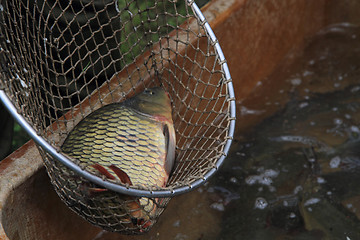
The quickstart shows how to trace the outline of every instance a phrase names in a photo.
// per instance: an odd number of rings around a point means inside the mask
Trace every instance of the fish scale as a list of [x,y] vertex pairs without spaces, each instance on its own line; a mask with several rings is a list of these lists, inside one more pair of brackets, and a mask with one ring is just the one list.
[[[109,172],[114,172],[108,167],[114,165],[126,172],[135,186],[148,186],[149,180],[148,178],[152,178],[152,184],[157,183],[157,187],[165,184],[164,179],[164,175],[157,171],[163,171],[165,157],[159,162],[161,156],[166,154],[165,149],[165,140],[160,123],[141,115],[135,111],[120,104],[111,104],[100,109],[93,114],[89,116],[77,125],[65,141],[62,148],[65,153],[74,158],[79,160],[88,166],[98,163],[98,156],[102,161],[102,166],[106,168]],[[146,176],[139,178],[139,172],[147,172]],[[115,137],[115,142],[106,140],[109,137]],[[97,173],[94,168],[89,167],[88,170]],[[118,125],[113,124],[116,117]],[[101,120],[94,124],[96,118]],[[142,158],[135,158],[136,155],[142,156]],[[131,126],[125,126],[129,121]],[[151,144],[148,143],[149,139],[157,139],[151,140]]]
[[[122,103],[116,103],[105,106],[95,111],[81,121],[70,133],[62,146],[62,151],[76,160],[80,166],[104,179],[112,180],[116,179],[123,183],[147,189],[154,189],[165,186],[174,164],[176,139],[171,112],[171,104],[168,94],[161,88],[148,89],[134,97],[126,100]],[[107,190],[76,176],[62,164],[54,170],[67,181],[68,191],[73,191],[76,200],[69,196],[69,202],[76,205],[75,209],[83,209],[82,205],[86,203],[88,208],[101,208],[101,212],[96,213],[103,218],[118,216],[110,223],[116,225],[120,223],[125,225],[132,224],[142,231],[151,227],[163,208],[158,209],[157,205],[162,205],[162,200],[155,198],[139,197],[135,198]],[[98,206],[100,201],[102,206]]]

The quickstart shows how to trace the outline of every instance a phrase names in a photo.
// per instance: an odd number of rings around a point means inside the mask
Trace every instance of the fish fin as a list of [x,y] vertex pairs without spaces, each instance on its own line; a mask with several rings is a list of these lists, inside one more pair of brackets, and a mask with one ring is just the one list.
[[169,129],[167,124],[163,124],[163,134],[165,138],[165,147],[166,151],[168,151],[169,143],[170,134],[169,133]]
[[165,161],[165,169],[169,177],[172,172],[174,164],[175,156],[175,133],[174,131],[170,132],[170,129],[167,123],[166,123],[164,124],[163,125],[163,132],[165,139],[166,158]]
[[128,204],[128,209],[129,207],[131,217],[130,219],[134,226],[140,227],[140,232],[141,232],[145,231],[143,230],[149,228],[153,224],[152,222],[142,208],[140,203],[138,199]]
[[132,183],[130,179],[130,178],[127,173],[126,173],[122,170],[114,165],[112,165],[108,167],[110,168],[110,169],[114,171],[117,176],[118,176],[122,183],[132,185]]
[[99,171],[100,173],[104,175],[108,178],[112,180],[116,179],[115,178],[111,173],[102,166],[96,163],[97,164],[93,164],[92,167]]
[[88,188],[88,191],[92,194],[94,194],[108,191],[108,189],[102,188]]
[[109,191],[107,190],[109,189],[98,187],[88,186],[88,184],[84,183],[83,182],[80,186],[80,190],[90,198],[94,197],[101,193]]

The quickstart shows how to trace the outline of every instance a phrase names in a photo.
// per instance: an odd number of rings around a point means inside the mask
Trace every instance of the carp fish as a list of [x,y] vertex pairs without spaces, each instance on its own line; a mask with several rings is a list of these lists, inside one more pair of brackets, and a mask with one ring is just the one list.
[[[139,94],[120,103],[113,103],[96,110],[79,122],[69,134],[62,145],[62,152],[75,159],[87,170],[110,180],[117,180],[124,184],[145,189],[165,187],[174,165],[176,140],[172,116],[171,102],[167,92],[158,87],[145,90]],[[144,197],[139,198],[123,196],[126,202],[125,209],[129,216],[126,220],[132,222],[135,226],[150,227],[152,223],[151,219],[155,214],[158,199],[151,199]],[[89,197],[100,194],[119,194],[103,188],[86,183],[82,183],[87,189]],[[108,203],[109,208],[113,207],[113,202],[103,202],[105,208]]]

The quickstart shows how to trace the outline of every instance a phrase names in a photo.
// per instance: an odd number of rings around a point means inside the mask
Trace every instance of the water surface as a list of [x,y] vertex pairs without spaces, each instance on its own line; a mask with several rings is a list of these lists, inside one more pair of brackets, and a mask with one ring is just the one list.
[[[222,197],[217,202],[222,205],[218,210],[223,211],[221,224],[222,230],[216,239],[360,239],[360,124],[360,41],[360,30],[358,26],[344,23],[330,26],[320,31],[314,38],[309,40],[303,52],[291,52],[281,67],[258,87],[263,89],[250,100],[239,103],[240,116],[245,122],[247,117],[265,116],[268,111],[275,106],[278,111],[273,115],[263,120],[255,127],[240,136],[236,136],[238,140],[223,167],[207,187],[207,191],[215,191]],[[271,87],[272,92],[266,92],[267,83],[275,79],[279,85]],[[265,97],[263,102],[253,100]]]

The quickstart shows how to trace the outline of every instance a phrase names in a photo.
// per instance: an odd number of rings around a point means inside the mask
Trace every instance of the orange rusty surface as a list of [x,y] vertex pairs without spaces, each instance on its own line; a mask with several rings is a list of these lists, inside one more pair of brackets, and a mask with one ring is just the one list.
[[100,230],[89,223],[85,221],[65,206],[54,191],[44,168],[36,172],[23,183],[17,187],[15,191],[11,191],[6,202],[1,214],[3,219],[2,226],[10,239],[32,239],[37,240],[44,239],[65,239],[69,240],[86,239],[92,239]]
[[17,188],[16,192],[10,194],[8,202],[3,210],[2,215],[6,222],[2,223],[5,230],[11,240],[19,239],[54,240],[59,239],[74,240],[87,239],[118,240],[125,239],[129,240],[134,239],[140,240],[151,239],[175,239],[177,234],[177,227],[168,224],[176,222],[179,216],[183,217],[188,216],[193,206],[199,203],[207,202],[197,209],[198,214],[193,213],[193,220],[207,218],[208,225],[200,226],[194,229],[194,225],[192,221],[182,223],[182,228],[187,230],[192,236],[199,236],[204,235],[205,239],[217,234],[220,232],[220,228],[213,226],[218,226],[221,219],[217,211],[210,211],[210,201],[206,194],[196,191],[174,198],[167,208],[159,222],[155,225],[151,232],[145,235],[139,236],[128,236],[103,231],[99,228],[92,225],[84,220],[64,205],[56,194],[47,176],[44,168],[42,168]]
[[35,143],[31,140],[26,143],[20,148],[15,151],[7,157],[1,161],[0,166],[0,175],[4,173],[2,172],[5,171],[9,165],[10,165],[15,161],[26,154],[29,148],[34,147],[35,147]]
[[237,101],[245,99],[253,90],[259,81],[263,81],[273,70],[279,61],[284,57],[287,52],[295,46],[303,44],[304,40],[314,34],[322,27],[324,19],[323,12],[325,4],[325,0],[313,1],[301,0],[293,1],[240,1],[232,7],[233,12],[226,17],[220,18],[212,25],[214,31],[218,38],[226,57],[233,80]]

